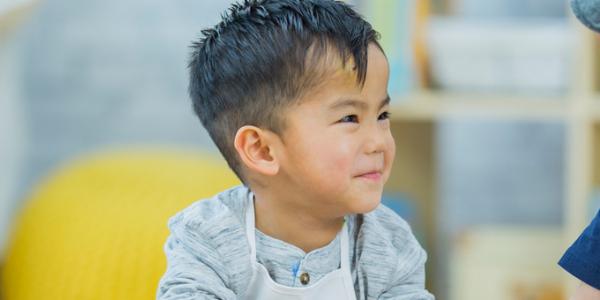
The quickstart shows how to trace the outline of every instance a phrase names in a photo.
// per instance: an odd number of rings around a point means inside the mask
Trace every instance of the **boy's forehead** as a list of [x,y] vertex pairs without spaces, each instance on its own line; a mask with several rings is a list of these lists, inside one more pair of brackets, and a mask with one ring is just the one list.
[[[341,81],[345,84],[350,85],[354,84],[360,88],[358,69],[356,65],[355,58],[351,53],[345,53],[331,42],[323,42],[325,43],[316,42],[311,45],[308,49],[305,56],[305,76],[309,76],[313,78],[318,78],[317,84],[314,86],[318,89],[317,85],[330,84],[326,81]],[[381,49],[375,43],[371,43],[366,47],[367,54],[365,58],[368,67],[369,61],[376,57],[383,57],[387,65],[387,60]],[[346,51],[350,51],[348,48]]]
[[354,62],[351,58],[343,64],[339,55],[337,60],[329,59],[319,66],[320,70],[315,73],[320,73],[319,78],[315,85],[311,87],[304,92],[299,103],[308,102],[316,102],[311,104],[322,106],[328,106],[333,101],[343,98],[360,98],[361,93],[369,81],[386,81],[381,87],[383,94],[387,95],[387,81],[388,71],[387,60],[383,54],[376,46],[369,47],[369,57],[365,82],[361,84],[358,79],[358,74],[355,67]]
[[313,88],[318,88],[324,85],[338,84],[341,83],[348,84],[352,83],[351,81],[358,83],[358,73],[355,67],[355,63],[354,59],[351,55],[346,58],[345,61],[341,54],[333,49],[328,49],[318,55],[313,51],[309,49],[306,59],[306,76],[313,76],[319,78],[318,84]]
[[319,106],[328,106],[330,102],[341,97],[348,97],[354,95],[356,96],[360,95],[362,87],[358,80],[358,74],[349,63],[344,66],[340,65],[337,68],[328,70],[328,72],[323,74],[317,84],[306,91],[299,102],[299,104],[307,103]]

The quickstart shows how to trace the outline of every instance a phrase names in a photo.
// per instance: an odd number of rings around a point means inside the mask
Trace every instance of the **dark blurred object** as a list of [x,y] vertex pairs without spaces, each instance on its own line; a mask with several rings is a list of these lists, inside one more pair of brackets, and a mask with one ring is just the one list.
[[597,32],[600,32],[600,0],[571,0],[571,7],[574,13],[581,22],[589,28]]

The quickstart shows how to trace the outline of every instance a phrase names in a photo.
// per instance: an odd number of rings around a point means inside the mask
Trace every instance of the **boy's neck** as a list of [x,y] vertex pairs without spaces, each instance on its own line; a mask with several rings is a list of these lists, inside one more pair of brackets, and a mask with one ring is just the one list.
[[290,206],[289,202],[277,201],[279,199],[272,199],[264,195],[259,196],[255,194],[255,225],[257,229],[267,235],[293,245],[301,249],[306,253],[316,249],[321,248],[327,245],[336,237],[343,225],[343,217],[323,218],[315,215],[313,211],[308,210],[301,207]]

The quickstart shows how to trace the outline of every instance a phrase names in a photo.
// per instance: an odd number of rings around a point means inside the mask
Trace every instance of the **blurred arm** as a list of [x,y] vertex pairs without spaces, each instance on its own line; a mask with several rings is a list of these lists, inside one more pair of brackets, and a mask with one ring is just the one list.
[[582,283],[576,290],[571,300],[600,300],[600,290],[597,289],[586,284],[582,282]]

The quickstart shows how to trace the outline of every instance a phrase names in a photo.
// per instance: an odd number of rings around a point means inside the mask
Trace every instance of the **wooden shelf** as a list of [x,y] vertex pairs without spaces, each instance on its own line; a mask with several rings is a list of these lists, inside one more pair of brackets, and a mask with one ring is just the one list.
[[494,94],[464,94],[440,92],[420,92],[407,96],[392,97],[391,115],[392,121],[412,120],[417,121],[434,121],[439,119],[459,117],[505,119],[550,121],[561,121],[565,119],[568,110],[566,97],[551,96],[547,97],[505,96]]
[[593,99],[590,104],[591,108],[589,111],[590,115],[590,119],[595,123],[600,122],[600,97],[597,97]]

